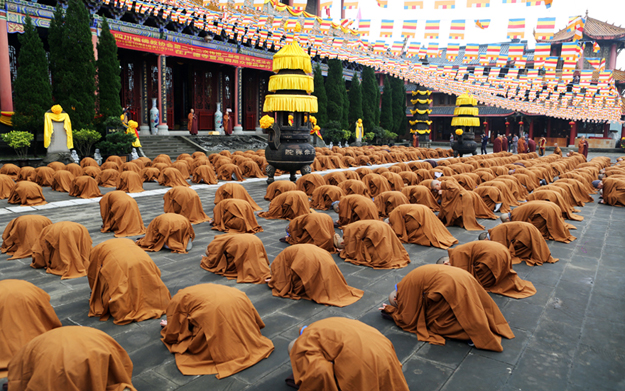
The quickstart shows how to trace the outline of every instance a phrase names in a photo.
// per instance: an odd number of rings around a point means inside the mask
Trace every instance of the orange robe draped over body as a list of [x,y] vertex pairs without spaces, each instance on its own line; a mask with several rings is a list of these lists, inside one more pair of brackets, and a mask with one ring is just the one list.
[[576,237],[572,236],[569,231],[568,225],[562,217],[560,208],[555,204],[548,201],[532,201],[516,208],[510,213],[511,221],[522,221],[532,223],[540,232],[546,240],[553,240],[568,243],[576,239]]
[[606,204],[614,206],[625,206],[625,180],[613,178],[608,177],[603,180],[604,187],[603,188],[603,199]]
[[312,300],[320,304],[332,305],[342,307],[352,304],[360,299],[364,291],[348,286],[340,270],[329,252],[311,244],[296,244],[285,249],[271,262],[271,280],[267,283],[274,296],[295,299],[303,299]]
[[258,211],[263,210],[253,199],[242,185],[235,183],[226,183],[219,187],[216,191],[214,201],[215,205],[225,199],[237,199],[246,201],[250,204],[254,211]]
[[389,224],[400,240],[404,243],[412,243],[424,246],[432,246],[444,249],[451,247],[458,242],[431,210],[426,205],[409,204],[399,206],[392,211],[389,216]]
[[303,215],[311,213],[310,205],[307,194],[301,191],[296,190],[283,193],[273,199],[270,204],[268,211],[259,213],[259,216],[268,219],[285,219],[290,220]]
[[407,266],[410,262],[410,257],[392,229],[390,225],[379,220],[365,220],[355,222],[343,227],[344,237],[343,235],[344,247],[339,253],[340,257],[353,264],[367,266],[377,269],[388,269],[401,268]]
[[8,203],[13,204],[20,204],[23,206],[37,206],[47,204],[43,195],[41,187],[35,183],[27,181],[21,181],[16,184],[11,191],[8,199]]
[[377,207],[371,199],[365,196],[353,194],[354,195],[348,195],[340,199],[339,204],[339,209],[338,216],[339,214],[338,225],[343,226],[357,221],[366,220],[378,220],[379,218]]
[[189,241],[195,240],[195,233],[189,219],[179,214],[171,213],[166,213],[156,217],[150,222],[145,236],[136,241],[137,245],[146,251],[160,251],[165,244],[172,252],[176,253],[187,254],[186,249]]
[[209,221],[211,221],[211,218],[205,214],[200,198],[196,191],[187,187],[177,186],[167,191],[164,196],[164,213],[175,213],[184,216],[193,224],[197,224]]
[[45,227],[32,247],[32,262],[30,266],[34,268],[46,268],[46,272],[52,274],[61,276],[61,279],[68,279],[81,277],[87,275],[87,268],[92,245],[92,240],[87,229],[83,225],[69,221],[62,221]]
[[71,184],[70,188],[69,195],[72,196],[85,199],[92,198],[101,197],[102,195],[100,191],[96,180],[89,176],[83,176],[74,178]]
[[488,231],[491,240],[500,243],[508,248],[512,257],[513,264],[518,264],[525,261],[528,266],[541,265],[546,262],[549,263],[556,263],[558,259],[553,258],[545,240],[538,229],[532,223],[517,221],[512,221],[502,224],[500,224]]
[[[464,228],[468,230],[483,230],[485,227],[478,223],[476,219],[478,212],[487,212],[495,218],[494,214],[486,206],[477,193],[469,192],[462,188],[456,183],[452,181],[445,181],[440,184],[443,191],[442,200],[438,217],[446,226],[456,225]],[[476,197],[478,202],[478,211],[475,206]]]
[[330,216],[324,213],[312,213],[303,215],[291,220],[288,226],[288,235],[286,239],[287,243],[292,244],[304,244],[306,243],[313,244],[331,253],[337,252],[334,246],[334,237],[335,233],[333,220]]
[[211,229],[224,232],[237,233],[255,233],[263,231],[262,227],[258,224],[252,208],[247,201],[236,199],[225,199],[218,203],[213,210],[214,215],[213,228]]
[[219,235],[214,238],[208,246],[206,250],[206,256],[202,257],[200,266],[204,269],[213,273],[227,277],[229,279],[236,279],[238,283],[245,283],[264,284],[266,279],[270,276],[270,271],[268,257],[261,239],[252,234],[241,233],[243,234],[233,234]]
[[32,255],[32,246],[38,239],[40,234],[44,228],[52,224],[52,222],[48,217],[37,215],[22,215],[10,221],[4,230],[2,237],[2,241],[1,253],[7,253],[13,256],[8,260],[27,258]]
[[108,232],[113,231],[116,237],[134,236],[144,234],[146,230],[136,201],[124,192],[116,190],[105,194],[100,201],[100,211],[103,222],[101,232]]

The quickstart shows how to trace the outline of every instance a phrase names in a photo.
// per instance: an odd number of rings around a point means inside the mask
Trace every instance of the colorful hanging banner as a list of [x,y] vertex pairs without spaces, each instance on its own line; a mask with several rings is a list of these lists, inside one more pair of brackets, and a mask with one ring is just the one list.
[[592,49],[593,53],[597,53],[600,52],[601,48],[599,44],[597,42],[593,42],[593,47]]
[[524,1],[525,0],[502,0],[502,3],[505,4],[511,4],[520,3]]
[[463,63],[468,63],[473,60],[477,59],[479,55],[479,44],[467,44],[465,48],[465,55],[464,53]]
[[524,55],[525,44],[521,43],[513,43],[509,45],[508,51],[508,55],[511,60],[516,60],[520,58]]
[[490,0],[467,0],[467,8],[481,8],[490,7]]
[[551,55],[551,43],[537,43],[535,47],[534,54],[534,68],[538,69],[542,68],[547,57]]
[[440,20],[426,20],[425,34],[424,35],[425,39],[439,39]]
[[372,20],[369,19],[365,20],[360,20],[358,23],[358,30],[361,36],[369,36],[370,32],[371,25],[371,21]]
[[418,22],[417,20],[404,20],[401,34],[403,38],[409,37],[410,38],[414,38],[416,35],[416,30]]
[[443,9],[441,10],[450,9],[455,9],[455,0],[436,0],[434,4],[434,9],[438,9],[436,10]]
[[534,6],[539,6],[543,4],[544,2],[544,0],[526,0],[526,5],[527,7]]
[[321,1],[319,5],[320,10],[323,14],[325,11],[326,15],[329,11],[333,4],[333,0],[328,0],[330,1]]
[[434,58],[439,57],[439,45],[440,44],[431,42],[428,44],[427,55],[430,58]]
[[488,28],[490,24],[490,19],[479,19],[475,21],[476,28],[477,27],[483,30]]
[[555,25],[556,17],[549,17],[547,18],[538,18],[536,27],[535,36],[535,40],[549,40],[553,38],[555,29]]
[[562,45],[561,56],[565,62],[577,62],[581,53],[580,47],[577,42],[571,42],[569,43],[563,43]]
[[515,19],[509,19],[507,34],[507,39],[523,39],[525,30],[525,18],[517,18]]
[[358,7],[358,1],[344,1],[343,4],[343,8],[346,10],[357,9]]
[[407,10],[423,9],[423,1],[404,0],[404,9]]
[[265,1],[266,0],[253,0],[253,7],[258,10],[262,9],[264,7]]
[[407,57],[409,58],[413,57],[418,54],[420,47],[420,43],[418,42],[411,42],[408,46],[407,53]]
[[383,19],[381,20],[380,33],[380,37],[383,38],[387,38],[392,37],[393,33],[393,26],[394,22],[391,18],[390,20]]
[[374,49],[373,47],[374,52],[378,53],[382,53],[386,51],[387,48],[386,45],[385,41],[381,40],[377,40],[374,45]]
[[302,11],[306,9],[307,4],[307,0],[293,0],[292,7],[293,10],[298,11]]
[[596,70],[601,71],[605,70],[605,60],[604,58],[596,57],[587,57],[585,58],[592,67]]
[[461,20],[453,20],[452,19],[450,28],[449,39],[454,40],[464,40],[465,34],[465,20],[463,19]]
[[391,46],[391,52],[396,55],[401,55],[401,54],[403,50],[404,42],[402,41],[394,41]]
[[388,8],[388,0],[376,0],[378,5],[378,7],[384,8],[384,9]]
[[453,62],[457,58],[459,51],[459,43],[449,43],[446,52],[446,56],[447,60]]

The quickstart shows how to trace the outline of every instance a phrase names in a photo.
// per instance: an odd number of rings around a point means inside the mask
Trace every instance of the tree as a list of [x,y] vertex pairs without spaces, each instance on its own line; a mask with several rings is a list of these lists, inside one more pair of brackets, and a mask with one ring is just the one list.
[[42,133],[44,114],[52,105],[51,87],[49,80],[48,63],[43,45],[36,28],[32,23],[32,19],[26,15],[23,35],[19,36],[21,47],[18,59],[19,66],[18,73],[14,86],[14,93],[15,113],[12,117],[14,128],[19,131],[26,131],[35,134]]
[[318,112],[316,113],[317,123],[320,127],[324,127],[328,123],[327,116],[327,100],[326,91],[324,83],[324,78],[319,64],[316,64],[313,70],[314,76],[314,92],[311,94],[317,97],[318,105]]
[[349,117],[348,115],[349,130],[353,132],[355,131],[355,124],[357,120],[363,118],[363,103],[362,90],[360,82],[357,75],[354,75],[351,82],[351,86],[349,92]]
[[380,116],[380,125],[383,129],[391,131],[394,129],[393,112],[393,88],[388,76],[384,76],[384,87],[382,96],[382,100]]
[[48,35],[48,42],[50,50],[49,63],[52,76],[52,95],[56,103],[62,95],[61,89],[63,76],[61,70],[69,67],[69,62],[63,51],[64,24],[65,12],[60,2],[57,2],[54,14],[54,18],[51,20]]
[[349,114],[350,103],[347,89],[346,88],[346,82],[344,78],[342,78],[342,82],[341,89],[343,101],[342,115],[342,119],[341,123],[343,131],[344,130],[348,130],[349,128],[349,122],[348,118]]
[[405,134],[407,128],[406,111],[406,91],[404,81],[398,78],[392,77],[391,82],[393,90],[393,121],[394,125],[393,129],[388,129],[395,133],[401,135]]
[[362,106],[363,116],[362,116],[365,132],[371,132],[375,127],[379,125],[379,118],[377,117],[379,114],[379,88],[375,76],[374,70],[370,67],[364,67],[362,74]]
[[327,111],[328,121],[335,121],[342,125],[343,121],[343,93],[341,87],[346,88],[343,79],[343,70],[342,61],[335,59],[328,60],[328,73],[325,84],[327,96]]
[[[55,37],[50,41],[51,51],[55,51],[53,73],[54,93],[54,98],[70,116],[73,126],[77,128],[88,128],[93,121],[95,112],[95,60],[90,25],[90,17],[85,5],[79,0],[70,0],[62,24],[59,21],[54,33]],[[53,44],[58,46],[52,48]],[[58,32],[61,36],[56,36]]]
[[98,83],[98,93],[99,113],[104,119],[112,116],[119,117],[122,113],[122,109],[120,101],[121,82],[120,73],[120,65],[117,54],[117,47],[115,39],[111,32],[106,18],[103,18],[102,28],[97,47],[98,55],[97,65]]

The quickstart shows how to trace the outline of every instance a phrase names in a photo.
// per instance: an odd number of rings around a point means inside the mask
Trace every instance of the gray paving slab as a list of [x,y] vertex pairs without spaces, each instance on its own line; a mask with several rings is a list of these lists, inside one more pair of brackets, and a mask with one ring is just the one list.
[[[207,246],[219,233],[205,223],[193,226],[197,237],[190,254],[176,254],[166,251],[148,254],[161,270],[163,280],[172,294],[185,287],[208,282],[235,287],[246,293],[261,315],[266,326],[261,332],[273,341],[276,348],[269,358],[252,367],[225,379],[218,379],[214,376],[184,376],[177,369],[174,358],[160,341],[159,319],[121,326],[87,316],[90,291],[86,278],[66,280],[29,267],[31,259],[9,260],[7,254],[0,255],[0,279],[16,278],[30,281],[50,294],[52,305],[64,325],[80,325],[97,328],[109,334],[126,349],[134,363],[133,382],[137,390],[287,390],[284,380],[291,372],[285,345],[296,336],[300,327],[328,317],[340,316],[359,320],[377,329],[393,342],[411,390],[610,390],[625,389],[625,300],[625,209],[600,205],[596,201],[578,208],[585,221],[573,223],[578,229],[572,233],[579,239],[571,243],[548,242],[553,256],[560,259],[557,263],[531,267],[524,264],[514,266],[520,277],[534,283],[538,293],[530,298],[518,300],[491,294],[512,328],[516,338],[502,341],[504,351],[500,353],[482,351],[469,347],[466,342],[448,339],[443,347],[418,341],[416,335],[404,332],[391,321],[382,318],[377,308],[387,297],[394,284],[418,266],[433,262],[445,254],[444,250],[405,244],[412,261],[406,268],[394,270],[376,270],[347,263],[334,254],[334,259],[349,284],[366,292],[362,299],[344,308],[331,307],[304,300],[298,301],[274,297],[266,285],[240,284],[200,269],[199,264]],[[44,195],[51,204],[43,208],[20,208],[0,199],[0,231],[11,219],[24,214],[41,214],[55,222],[69,220],[83,224],[90,232],[94,245],[113,238],[113,233],[100,233],[101,220],[98,201],[84,202],[44,187]],[[146,192],[135,197],[146,226],[157,216],[163,213],[163,194],[168,190],[155,183],[145,183]],[[265,231],[256,235],[263,241],[271,262],[288,245],[278,242],[288,221],[257,219]],[[263,199],[267,185],[261,180],[242,184],[265,211],[270,204]],[[201,186],[196,189],[207,215],[212,216],[216,186]],[[463,243],[476,240],[479,232],[470,232],[451,226],[449,231]],[[488,229],[497,226],[498,221],[480,220]],[[323,212],[336,219],[336,212]],[[103,194],[114,189],[101,188]]]

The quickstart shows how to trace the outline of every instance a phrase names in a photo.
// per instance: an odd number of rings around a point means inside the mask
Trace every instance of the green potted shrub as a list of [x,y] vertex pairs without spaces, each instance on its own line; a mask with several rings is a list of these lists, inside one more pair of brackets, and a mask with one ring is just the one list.
[[73,130],[72,133],[73,137],[74,145],[81,157],[87,157],[91,156],[91,149],[95,143],[99,141],[102,137],[100,133],[95,130],[87,129],[81,129],[79,130]]
[[107,118],[102,122],[102,126],[105,130],[105,134],[109,134],[118,131],[125,131],[125,127],[120,117],[111,116]]
[[122,131],[118,131],[107,134],[104,141],[100,141],[97,146],[100,150],[100,152],[104,158],[110,156],[116,155],[121,157],[123,161],[132,151],[132,144],[137,137],[133,134],[128,134]]
[[32,133],[24,131],[12,131],[1,136],[4,142],[14,149],[17,155],[19,160],[25,161],[28,153],[28,148],[29,148],[34,137]]

